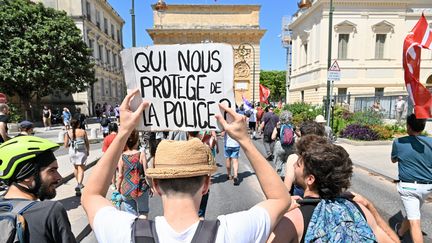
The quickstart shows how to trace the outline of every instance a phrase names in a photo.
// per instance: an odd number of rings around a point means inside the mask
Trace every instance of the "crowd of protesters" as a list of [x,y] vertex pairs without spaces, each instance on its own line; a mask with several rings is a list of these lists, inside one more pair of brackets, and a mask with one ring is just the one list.
[[[314,241],[331,242],[399,242],[403,234],[410,230],[414,242],[422,242],[420,226],[420,208],[426,196],[430,194],[432,183],[422,183],[432,179],[432,167],[427,159],[432,153],[431,140],[420,137],[424,127],[424,121],[409,115],[407,124],[409,137],[395,140],[391,157],[393,162],[420,164],[429,170],[418,171],[416,166],[412,165],[400,171],[401,180],[398,189],[408,215],[406,220],[397,225],[395,233],[387,224],[370,201],[361,195],[348,191],[353,173],[352,162],[348,154],[341,146],[335,145],[330,128],[325,126],[324,116],[317,116],[314,121],[304,121],[297,126],[293,124],[291,111],[282,111],[278,116],[271,105],[262,109],[258,104],[247,108],[243,105],[235,110],[223,105],[219,107],[233,118],[229,124],[220,114],[215,115],[223,130],[220,135],[213,131],[188,132],[176,131],[151,133],[149,147],[143,146],[136,128],[144,110],[150,104],[145,101],[133,112],[129,106],[131,99],[138,94],[137,90],[127,96],[121,105],[113,107],[101,106],[101,125],[104,132],[103,155],[94,168],[83,191],[84,169],[90,149],[85,126],[85,117],[79,110],[72,116],[67,108],[63,108],[63,121],[66,129],[64,145],[68,150],[77,183],[75,191],[81,200],[91,226],[99,242],[138,242],[143,239],[158,242],[306,242]],[[0,127],[0,158],[7,166],[0,167],[0,179],[10,187],[0,204],[6,202],[20,208],[23,200],[27,203],[22,213],[30,225],[24,235],[30,242],[75,242],[64,207],[57,202],[46,200],[55,197],[55,188],[61,178],[57,172],[58,166],[53,151],[59,147],[45,139],[28,139],[33,133],[33,123],[24,120],[20,125],[21,133],[15,138],[9,138],[6,131]],[[218,216],[215,221],[204,220],[211,184],[211,176],[217,169],[216,157],[219,152],[218,136],[223,144],[227,180],[232,180],[233,186],[239,186],[239,150],[244,152],[254,170],[265,196],[264,200],[248,210]],[[148,198],[156,194],[162,198],[163,215],[151,220],[146,219],[150,210]],[[255,147],[252,141],[261,138],[265,149],[264,155]],[[409,149],[407,142],[422,145],[422,151]],[[417,196],[408,195],[407,188],[416,185]],[[0,117],[8,114],[7,106],[0,105]],[[36,219],[45,221],[42,231],[37,229]],[[51,111],[44,106],[43,117],[47,119],[51,116]],[[31,146],[32,152],[24,160],[15,158],[23,156]],[[103,118],[109,118],[113,110],[117,119],[102,122]],[[113,191],[111,201],[106,198],[110,184]],[[48,214],[41,209],[49,206],[56,214]],[[45,127],[49,130],[50,124],[44,121]],[[0,126],[8,120],[1,119]]]

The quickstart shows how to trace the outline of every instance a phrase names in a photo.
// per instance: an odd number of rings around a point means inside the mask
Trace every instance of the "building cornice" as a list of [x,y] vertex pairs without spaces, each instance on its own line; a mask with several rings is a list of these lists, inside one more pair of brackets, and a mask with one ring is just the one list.
[[148,34],[150,35],[152,39],[158,35],[185,35],[189,34],[193,35],[200,34],[213,34],[228,35],[226,36],[233,35],[252,35],[257,36],[260,38],[265,34],[266,30],[264,29],[147,29]]
[[[367,8],[380,7],[394,7],[392,8],[398,7],[402,9],[406,9],[407,5],[412,4],[412,1],[394,0],[383,0],[379,1],[367,0],[333,0],[333,8],[336,9],[342,6],[356,7],[363,6]],[[297,11],[293,16],[293,20],[289,26],[291,30],[313,15],[315,11],[322,10],[322,12],[327,12],[327,14],[322,14],[328,16],[330,0],[316,0],[310,8],[306,10],[302,11]],[[333,13],[337,14],[337,10]],[[345,11],[343,8],[342,10],[344,13]],[[299,14],[301,16],[295,16]]]
[[[194,13],[202,13],[203,11],[207,12],[216,13],[220,12],[235,13],[239,11],[259,11],[261,7],[261,5],[252,4],[248,5],[239,5],[209,4],[208,5],[204,4],[169,4],[168,3],[166,12],[175,12],[177,13],[182,11],[189,14]],[[152,4],[151,6],[154,12],[155,10],[156,12],[155,8],[156,4]]]
[[109,13],[110,13],[111,17],[115,18],[122,26],[126,23],[125,22],[122,18],[113,7],[109,4],[107,0],[94,0],[101,6]]

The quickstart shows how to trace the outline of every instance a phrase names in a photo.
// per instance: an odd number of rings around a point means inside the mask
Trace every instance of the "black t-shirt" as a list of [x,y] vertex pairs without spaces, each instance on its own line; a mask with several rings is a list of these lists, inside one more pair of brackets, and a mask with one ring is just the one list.
[[[7,115],[0,115],[0,122],[3,122],[5,125],[6,133],[8,129],[7,127],[7,123],[9,122],[9,116]],[[4,142],[4,140],[2,136],[0,134],[0,144]]]
[[265,136],[271,136],[273,132],[274,129],[279,121],[279,117],[275,114],[272,112],[267,112],[262,119],[262,120],[264,123],[264,131],[263,131]]
[[[65,209],[60,202],[47,200],[46,201],[42,201],[35,204],[23,213],[23,215],[26,221],[28,229],[26,232],[26,236],[30,243],[41,243],[39,242],[54,243],[58,242],[67,243],[75,243],[76,241],[74,236],[71,230],[71,226]],[[16,200],[26,200],[24,199],[13,199]],[[6,202],[9,199],[5,199]]]

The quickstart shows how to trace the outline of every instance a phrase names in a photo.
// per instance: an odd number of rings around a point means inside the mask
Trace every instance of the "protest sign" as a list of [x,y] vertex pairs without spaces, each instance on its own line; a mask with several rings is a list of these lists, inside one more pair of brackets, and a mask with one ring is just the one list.
[[[137,129],[154,131],[171,130],[196,131],[203,130],[218,130],[215,114],[221,113],[218,104],[226,102],[230,107],[234,105],[233,80],[233,52],[232,45],[210,43],[206,44],[164,45],[125,49],[121,53],[128,92],[138,87],[142,98],[152,103],[143,113],[142,121]],[[141,99],[135,99],[131,105],[133,110],[138,104]]]

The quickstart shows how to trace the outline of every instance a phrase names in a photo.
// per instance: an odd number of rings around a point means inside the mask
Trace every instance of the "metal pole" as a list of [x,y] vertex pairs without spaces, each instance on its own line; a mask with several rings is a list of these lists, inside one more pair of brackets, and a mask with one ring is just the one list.
[[[328,47],[328,52],[327,67],[327,71],[330,67],[331,63],[332,43],[332,32],[333,12],[333,0],[330,0],[329,19],[329,24]],[[331,84],[330,80],[327,80],[327,87],[326,106],[326,114],[328,119],[327,120],[327,126],[331,125],[330,124],[329,118],[330,116],[329,111],[330,113],[330,108],[331,102],[330,98],[331,94],[330,88]]]
[[253,101],[252,103],[255,107],[255,51],[253,51],[254,53],[253,68]]
[[132,7],[130,11],[131,15],[132,29],[132,46],[135,47],[136,47],[136,43],[135,28],[135,21],[134,4],[134,0],[132,0]]
[[333,85],[334,81],[331,81],[330,90],[330,96],[327,115],[326,120],[327,118],[327,126],[330,126],[330,121],[331,115],[330,117],[331,112],[330,109],[334,109],[331,107],[333,106],[333,102],[332,102],[334,98],[333,95]]

